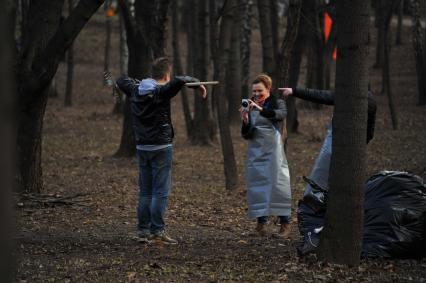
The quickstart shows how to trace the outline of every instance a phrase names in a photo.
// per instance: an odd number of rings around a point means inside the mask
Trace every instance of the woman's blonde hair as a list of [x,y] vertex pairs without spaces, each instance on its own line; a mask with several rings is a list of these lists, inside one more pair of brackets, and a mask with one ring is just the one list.
[[266,74],[260,74],[253,80],[252,84],[256,84],[261,83],[269,90],[271,90],[272,86],[272,81],[271,77]]

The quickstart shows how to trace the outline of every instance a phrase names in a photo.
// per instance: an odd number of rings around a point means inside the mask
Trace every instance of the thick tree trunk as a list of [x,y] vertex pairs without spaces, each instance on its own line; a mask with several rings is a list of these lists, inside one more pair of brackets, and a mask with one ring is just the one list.
[[362,244],[363,218],[363,190],[365,182],[365,172],[366,150],[365,136],[367,124],[368,61],[368,34],[369,12],[369,1],[338,0],[337,5],[338,37],[338,50],[336,76],[336,91],[333,121],[333,130],[332,153],[330,173],[330,189],[328,195],[325,228],[321,236],[320,248],[318,252],[320,259],[324,261],[355,266],[359,264]]
[[[109,0],[106,0],[104,5],[105,15],[105,38],[104,59],[104,72],[108,72],[110,69],[110,60],[111,40],[111,18],[109,14],[108,13],[108,8],[109,10],[111,4]],[[105,85],[105,79],[104,81],[103,79],[104,83]]]
[[241,46],[241,13],[238,8],[236,17],[234,19],[231,42],[231,52],[227,69],[226,93],[228,98],[228,118],[231,124],[237,124],[241,122],[239,110],[241,103],[241,55],[240,53],[241,49],[240,44]]
[[[291,55],[289,58],[289,71],[288,86],[292,87],[296,87],[298,84],[300,73],[300,68],[304,51],[306,47],[307,35],[307,26],[308,24],[306,18],[307,10],[308,12],[309,3],[305,0],[300,0],[298,3],[299,7],[301,4],[300,11],[296,13],[294,12],[289,14],[289,17],[296,17],[290,21],[294,22],[295,20],[297,23],[297,31],[295,40]],[[299,125],[296,106],[295,99],[294,97],[290,97],[286,100],[287,106],[287,123],[286,127],[288,132],[298,132],[298,125]],[[305,16],[300,16],[300,13],[305,15]],[[291,12],[290,8],[288,12]]]
[[403,9],[404,11],[404,0],[397,0],[399,1],[398,10],[398,19],[397,24],[396,37],[395,44],[397,45],[401,45],[402,43],[401,35],[402,31]]
[[[224,158],[224,166],[226,186],[227,189],[235,189],[238,185],[238,177],[233,146],[227,117],[226,106],[226,100],[224,84],[222,83],[215,88],[213,95],[217,95],[217,110],[223,158]],[[222,82],[226,81],[226,67],[229,61],[231,45],[232,30],[233,18],[236,12],[237,6],[237,0],[227,0],[223,9],[223,13],[220,26],[219,44],[215,60],[215,80]]]
[[[181,60],[181,56],[179,40],[180,36],[179,35],[179,15],[178,6],[176,1],[172,1],[171,7],[172,11],[172,35],[173,57],[173,66],[175,74],[184,74]],[[187,93],[187,89],[182,87],[181,93],[182,105],[185,122],[187,137],[189,140],[193,127],[193,119],[192,119],[188,100]]]
[[252,8],[252,2],[249,0],[239,0],[239,4],[242,8],[242,27],[241,46],[240,44],[241,49],[240,53],[241,59],[241,85],[242,89],[241,90],[242,98],[247,98],[250,94],[249,85],[250,69],[251,37],[251,26],[252,28],[251,22],[253,13]]
[[417,84],[419,95],[419,105],[425,105],[426,103],[426,53],[425,49],[426,43],[426,39],[425,32],[421,25],[419,11],[419,0],[411,0],[412,21],[413,43],[414,52],[416,65],[417,77]]
[[[72,96],[74,68],[74,56],[73,45],[72,43],[67,52],[67,74],[66,85],[64,103],[64,107],[68,107],[72,106]],[[69,14],[70,14],[73,8],[73,0],[68,0],[68,6]]]
[[16,153],[15,149],[16,143],[16,123],[15,119],[16,115],[16,86],[14,74],[15,58],[14,23],[15,23],[15,0],[1,0],[0,5],[2,8],[0,11],[0,37],[3,41],[0,45],[0,146],[0,223],[1,230],[0,235],[0,277],[3,282],[15,282],[15,266],[16,262],[15,258],[13,237],[14,235],[14,221],[16,218],[13,214],[13,210],[14,202],[12,197],[13,185],[13,179],[15,171],[15,159]]
[[[209,60],[208,37],[209,32],[208,15],[208,0],[197,1],[197,8],[196,27],[194,37],[195,48],[187,51],[195,52],[195,64],[193,68],[195,76],[202,80],[206,80],[208,73]],[[215,126],[212,120],[211,113],[208,100],[204,99],[197,94],[194,98],[194,117],[193,130],[191,134],[191,140],[193,144],[204,145],[210,145],[215,136]]]
[[273,44],[274,42],[271,23],[271,12],[270,1],[264,0],[257,0],[258,11],[259,17],[259,22],[261,35],[262,51],[262,59],[263,72],[267,73],[268,75],[272,76],[275,69],[274,46]]
[[63,1],[40,0],[35,2],[31,2],[29,9],[26,31],[20,56],[18,68],[18,79],[21,83],[18,90],[19,97],[18,146],[18,164],[19,168],[18,179],[19,191],[40,192],[42,188],[41,147],[43,118],[48,97],[47,92],[48,87],[56,72],[60,59],[89,19],[102,3],[102,0],[81,0],[68,18],[59,26],[62,9]]
[[[298,38],[299,24],[301,19],[300,14],[301,14],[302,0],[290,0],[289,4],[287,24],[287,28],[278,56],[278,67],[275,79],[276,87],[279,87],[291,85],[290,79],[291,77],[291,58],[292,58],[296,48],[295,44]],[[294,99],[286,99],[288,116],[296,120],[291,120],[291,126],[286,122],[283,129],[283,138],[285,149],[287,142],[287,130],[297,131],[297,115]],[[292,127],[296,124],[295,128]]]

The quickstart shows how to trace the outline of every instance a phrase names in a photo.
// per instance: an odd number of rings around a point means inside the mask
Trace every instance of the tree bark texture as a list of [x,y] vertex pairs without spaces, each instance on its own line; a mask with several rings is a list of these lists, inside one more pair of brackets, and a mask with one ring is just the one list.
[[[209,11],[208,0],[197,1],[196,12],[197,17],[195,17],[193,40],[191,41],[195,44],[192,48],[188,48],[188,52],[194,53],[194,64],[193,68],[195,76],[201,80],[206,80],[208,76],[209,56],[210,52],[208,47],[209,38],[208,40],[209,30]],[[208,99],[203,99],[197,92],[194,98],[194,109],[193,130],[191,133],[191,140],[193,144],[202,145],[210,145],[215,137],[215,126],[212,118]]]
[[359,264],[362,244],[363,218],[363,197],[365,178],[367,109],[368,75],[368,30],[369,16],[369,1],[361,1],[339,0],[337,4],[337,10],[338,34],[337,39],[338,51],[336,71],[336,90],[333,120],[333,131],[332,152],[330,174],[330,189],[328,193],[328,197],[325,228],[322,234],[318,255],[324,261],[355,266]]
[[48,97],[48,88],[56,72],[60,59],[89,19],[102,3],[102,0],[81,0],[73,11],[63,23],[59,26],[62,9],[63,1],[40,0],[31,2],[29,7],[27,25],[24,34],[22,49],[18,61],[17,79],[20,83],[18,90],[19,99],[18,146],[18,186],[19,191],[40,192],[42,188],[41,151],[43,118]]
[[253,13],[252,2],[249,0],[239,0],[239,5],[242,10],[242,15],[241,38],[241,49],[240,53],[241,59],[241,93],[242,98],[247,98],[250,94],[250,87],[249,83],[250,75],[250,57],[251,51],[250,44],[251,46],[252,22],[251,24]]
[[[171,5],[172,15],[172,35],[173,57],[173,66],[175,74],[184,74],[181,59],[181,54],[179,40],[179,31],[180,33],[179,26],[180,28],[179,19],[179,12],[178,8],[177,1],[172,1]],[[187,94],[187,89],[182,87],[181,93],[182,105],[183,113],[185,121],[186,133],[189,140],[193,127],[193,121],[189,105]]]
[[[287,29],[278,54],[278,67],[274,81],[276,87],[287,86],[290,84],[290,77],[291,59],[293,56],[294,52],[298,52],[295,49],[295,44],[297,40],[298,30],[299,25],[301,16],[300,16],[302,4],[302,0],[290,0],[289,5],[287,23]],[[288,118],[290,114],[290,118],[295,120],[290,120],[292,124],[297,123],[297,114],[294,99],[286,99],[287,107]],[[287,120],[284,124],[282,139],[286,148],[287,138],[288,124]],[[294,130],[294,129],[290,127],[290,130]]]
[[228,99],[228,109],[227,107],[229,123],[233,124],[238,124],[241,122],[239,110],[241,103],[241,53],[240,55],[241,47],[241,30],[242,18],[241,9],[237,9],[234,19],[231,41],[231,51],[229,63],[227,67],[227,71],[226,92]]
[[257,0],[260,30],[261,34],[262,54],[262,62],[263,72],[271,76],[272,76],[275,69],[274,47],[273,45],[274,41],[273,37],[271,21],[271,10],[270,1],[266,0]]
[[16,144],[16,82],[14,76],[15,72],[14,68],[15,64],[16,49],[14,37],[15,17],[15,11],[16,5],[14,0],[0,0],[0,5],[2,8],[0,11],[0,37],[3,41],[0,45],[0,147],[0,225],[1,229],[0,236],[0,277],[3,282],[15,282],[16,263],[13,238],[15,225],[14,221],[16,218],[13,214],[14,201],[12,196],[13,186],[13,180],[15,172]]
[[414,53],[416,65],[417,77],[417,84],[419,95],[419,105],[426,105],[426,53],[425,51],[426,41],[425,31],[422,27],[420,21],[419,8],[420,0],[411,0],[412,21],[413,43]]
[[[216,105],[222,150],[224,161],[225,180],[227,189],[235,189],[238,185],[238,178],[234,152],[229,125],[227,118],[225,88],[223,83],[215,87],[213,95],[217,95]],[[231,43],[233,19],[237,8],[237,0],[227,0],[223,8],[220,29],[219,42],[215,60],[215,80],[222,82],[226,82],[226,67],[229,62],[229,58],[231,51]]]
[[[68,107],[72,106],[72,94],[73,86],[74,66],[74,57],[73,44],[71,44],[67,52],[67,70],[66,85],[64,103],[64,107]],[[73,8],[73,0],[68,0],[68,10],[69,14],[70,14]]]

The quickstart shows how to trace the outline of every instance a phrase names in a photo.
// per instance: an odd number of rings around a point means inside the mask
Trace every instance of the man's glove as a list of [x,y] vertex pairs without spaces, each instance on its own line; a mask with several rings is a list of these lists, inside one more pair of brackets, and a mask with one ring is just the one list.
[[[191,83],[200,82],[200,80],[196,78],[189,76],[176,76],[176,78],[186,83]],[[197,88],[200,86],[191,86],[188,88]]]

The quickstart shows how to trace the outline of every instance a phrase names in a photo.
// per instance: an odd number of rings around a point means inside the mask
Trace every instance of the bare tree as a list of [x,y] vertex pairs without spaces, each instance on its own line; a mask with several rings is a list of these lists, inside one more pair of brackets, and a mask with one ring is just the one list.
[[[217,95],[216,103],[216,107],[221,140],[222,152],[224,160],[224,166],[226,186],[227,189],[235,189],[238,185],[238,178],[234,152],[229,125],[227,120],[226,101],[224,84],[223,83],[214,89],[213,96]],[[220,26],[220,32],[217,52],[215,53],[214,70],[214,79],[222,82],[226,82],[226,67],[229,62],[229,58],[231,51],[231,43],[233,19],[237,8],[237,0],[226,0],[222,12]]]
[[[298,52],[294,48],[297,40],[297,36],[301,17],[300,15],[303,0],[290,0],[289,3],[287,23],[287,29],[278,54],[278,65],[276,75],[274,81],[277,87],[290,85],[291,71],[291,59],[293,56],[294,52]],[[297,114],[290,111],[296,111],[294,99],[287,99],[288,114],[292,114],[293,119]],[[288,125],[287,127],[287,120],[284,124],[283,133],[283,143],[286,148],[286,146]]]
[[18,59],[17,74],[20,83],[18,88],[19,102],[18,142],[18,160],[19,174],[18,179],[20,191],[40,192],[42,187],[41,151],[43,119],[48,96],[46,91],[57,70],[60,59],[89,19],[104,1],[100,0],[81,0],[66,20],[59,26],[62,9],[64,1],[39,0],[30,2],[27,24],[25,29],[21,52]]
[[[67,67],[66,86],[65,91],[64,106],[67,107],[72,106],[72,93],[73,87],[74,65],[74,57],[73,42],[68,49],[66,62],[67,62]],[[68,0],[68,14],[71,14],[74,5],[73,4],[73,0]]]
[[110,69],[110,61],[111,41],[111,21],[113,14],[113,12],[111,6],[111,0],[105,0],[104,6],[105,16],[105,37],[104,58],[104,72],[108,72]]
[[241,91],[242,97],[246,98],[249,94],[250,56],[251,52],[250,48],[252,29],[253,4],[251,0],[239,0],[239,5],[241,8],[242,19],[241,30],[242,28],[241,35],[241,49],[240,53],[241,59],[241,85],[242,89]]
[[421,26],[419,11],[419,6],[420,4],[418,0],[411,0],[412,22],[413,38],[413,42],[414,52],[416,64],[417,77],[417,81],[419,96],[419,105],[426,105],[426,79],[425,81],[426,73],[426,54],[425,50],[426,42],[425,30]]
[[226,92],[228,100],[228,118],[230,123],[237,124],[241,121],[239,112],[238,112],[241,102],[241,53],[241,33],[242,15],[243,9],[236,9],[236,13],[234,19],[231,41],[231,52],[228,65],[227,70]]
[[[208,0],[198,0],[196,5],[192,6],[197,12],[197,16],[193,25],[193,34],[192,41],[194,45],[188,47],[188,52],[193,54],[194,58],[193,62],[194,64],[193,69],[195,76],[204,81],[208,76],[209,56],[210,51],[208,47],[209,29],[209,15],[208,17],[209,9]],[[213,140],[214,140],[216,132],[216,127],[213,121],[209,105],[209,101],[199,96],[194,96],[194,109],[193,128],[191,134],[191,140],[193,144],[206,145],[210,145]]]
[[[173,57],[173,63],[174,73],[178,74],[182,74],[184,73],[181,60],[181,53],[179,41],[180,36],[180,32],[179,25],[180,27],[179,16],[179,7],[177,1],[172,1],[171,7],[172,13],[172,35]],[[190,136],[193,130],[193,119],[191,115],[187,94],[187,89],[182,87],[181,92],[182,106],[185,122],[187,137],[191,137]]]
[[338,49],[336,77],[336,89],[333,125],[333,134],[330,179],[330,189],[328,195],[325,229],[321,237],[319,253],[320,259],[329,262],[352,265],[359,265],[362,245],[363,209],[363,190],[365,179],[366,146],[365,137],[367,122],[368,63],[368,41],[369,5],[369,1],[360,1],[340,0],[336,2],[337,10],[338,31],[337,40]]
[[396,36],[395,43],[397,45],[401,45],[402,43],[401,35],[402,33],[402,24],[404,9],[404,0],[399,0],[399,4],[397,12],[398,13],[397,24]]
[[0,11],[0,37],[3,41],[0,45],[0,137],[0,174],[0,225],[1,229],[0,236],[0,278],[5,282],[14,282],[14,268],[15,262],[13,250],[13,232],[14,228],[13,223],[13,203],[12,198],[13,178],[15,171],[15,155],[16,135],[15,131],[16,125],[15,119],[16,115],[15,111],[16,107],[16,86],[14,74],[15,58],[15,42],[14,37],[15,15],[15,1],[11,0],[1,0],[0,5],[2,8]]
[[260,30],[261,34],[262,52],[262,62],[263,72],[267,73],[268,75],[272,76],[275,69],[275,58],[274,37],[272,27],[272,20],[271,22],[272,15],[271,6],[271,2],[267,0],[257,0],[257,4],[258,8]]

